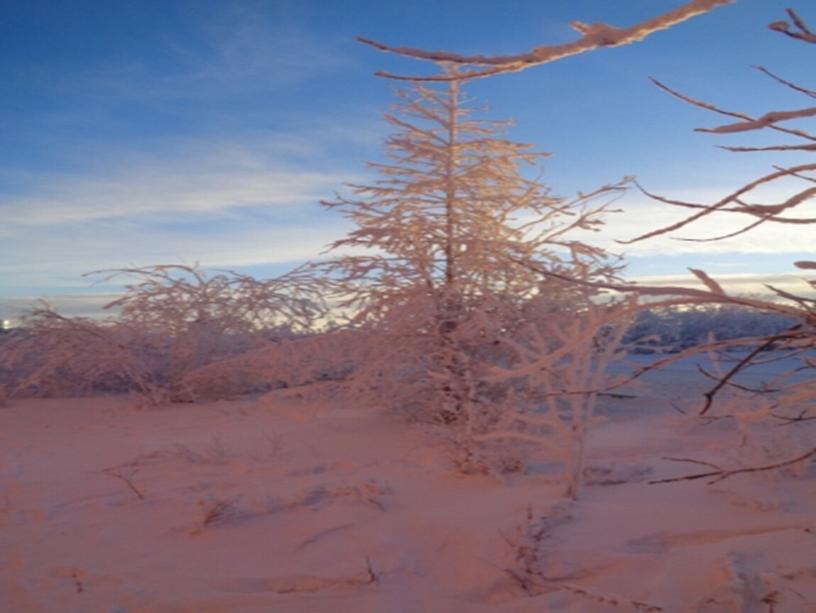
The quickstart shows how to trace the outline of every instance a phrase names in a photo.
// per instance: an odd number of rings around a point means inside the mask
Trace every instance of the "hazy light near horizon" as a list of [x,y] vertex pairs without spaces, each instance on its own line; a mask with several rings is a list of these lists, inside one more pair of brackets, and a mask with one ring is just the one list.
[[[802,275],[792,274],[771,275],[767,274],[733,273],[712,275],[729,294],[748,296],[760,296],[765,299],[774,299],[775,295],[769,286],[801,296],[816,297],[816,293],[809,285]],[[121,293],[101,292],[80,294],[61,293],[43,297],[45,302],[64,315],[69,316],[98,318],[117,314],[115,310],[107,310],[103,307],[121,296]],[[675,286],[689,288],[703,289],[699,281],[690,273],[684,274],[631,276],[626,280],[640,285],[661,286]],[[0,299],[0,312],[4,317],[6,329],[19,325],[22,316],[41,302],[35,297]]]

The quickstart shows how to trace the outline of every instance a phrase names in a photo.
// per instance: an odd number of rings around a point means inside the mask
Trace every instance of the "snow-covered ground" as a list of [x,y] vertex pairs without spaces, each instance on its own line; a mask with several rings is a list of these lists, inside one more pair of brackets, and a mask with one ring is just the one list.
[[475,612],[608,611],[816,612],[816,467],[736,476],[710,486],[699,480],[649,485],[649,480],[690,473],[704,467],[668,461],[665,456],[724,461],[738,451],[739,437],[725,421],[694,427],[668,403],[699,403],[691,391],[705,388],[694,369],[682,365],[650,376],[635,398],[607,398],[604,414],[614,416],[591,432],[585,484],[577,501],[568,503],[546,462],[531,463],[527,474],[498,478],[456,475],[439,440],[425,427],[402,423],[381,411],[341,402],[329,385],[277,391],[257,399],[139,410],[126,398],[19,400],[0,410],[0,611],[173,612]]

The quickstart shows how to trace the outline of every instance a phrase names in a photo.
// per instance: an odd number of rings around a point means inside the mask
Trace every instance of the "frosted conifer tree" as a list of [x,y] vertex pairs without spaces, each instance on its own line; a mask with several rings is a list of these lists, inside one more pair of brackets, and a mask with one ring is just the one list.
[[525,166],[533,171],[542,154],[502,136],[507,123],[478,119],[463,98],[460,84],[454,80],[437,88],[419,85],[398,93],[396,112],[385,116],[397,132],[386,140],[388,162],[370,164],[380,178],[370,184],[350,186],[353,194],[325,204],[342,212],[356,227],[331,247],[352,252],[322,265],[328,274],[327,284],[354,325],[370,332],[371,356],[357,374],[356,383],[419,417],[463,425],[467,429],[482,429],[497,419],[496,408],[507,382],[491,383],[488,374],[497,363],[506,367],[517,358],[505,341],[524,326],[532,313],[564,317],[578,312],[587,301],[584,289],[542,279],[538,267],[590,280],[610,280],[618,269],[617,260],[602,250],[572,237],[573,232],[598,230],[609,202],[593,205],[598,199],[609,199],[624,189],[624,181],[568,201],[552,196],[546,187],[525,172]]

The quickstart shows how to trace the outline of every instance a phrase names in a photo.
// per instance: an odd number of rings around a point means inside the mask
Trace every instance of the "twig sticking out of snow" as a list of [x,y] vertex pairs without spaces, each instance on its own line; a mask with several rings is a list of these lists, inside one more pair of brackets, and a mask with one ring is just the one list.
[[125,483],[128,488],[136,495],[139,500],[145,500],[145,497],[142,491],[134,484],[133,479],[134,475],[138,472],[138,467],[130,467],[129,469],[125,467],[116,467],[103,470],[102,473],[120,480]]
[[621,607],[631,608],[637,611],[658,612],[664,611],[664,608],[656,605],[630,599],[616,595],[602,595],[581,587],[569,584],[560,584],[559,588],[583,597],[593,602],[614,608]]
[[[649,481],[648,484],[655,484],[668,483],[687,480],[709,479],[708,484],[710,485],[739,474],[751,473],[769,471],[787,467],[802,463],[816,456],[816,446],[805,453],[790,459],[772,464],[735,469],[724,469],[715,464],[707,463],[717,469],[707,472]],[[703,463],[696,460],[685,459],[665,458],[669,460],[698,463]]]
[[356,587],[362,587],[379,583],[379,576],[370,557],[365,556],[365,569],[353,575],[337,577],[324,577],[312,575],[296,575],[246,580],[239,580],[231,582],[222,588],[227,591],[238,592],[257,592],[261,591],[282,594],[311,593],[351,586]]
[[84,586],[81,580],[77,571],[73,571],[71,575],[72,580],[73,580],[76,593],[82,593],[84,590]]
[[[524,520],[516,529],[513,537],[502,536],[507,543],[513,549],[514,567],[504,569],[506,574],[515,582],[527,596],[534,597],[544,593],[560,590],[567,591],[597,604],[601,604],[607,607],[633,609],[638,611],[659,612],[664,610],[662,607],[613,594],[602,595],[572,583],[564,582],[569,577],[547,577],[543,570],[544,561],[540,554],[541,549],[547,539],[551,538],[553,529],[573,518],[568,514],[569,504],[554,506],[550,515],[534,518],[532,507],[526,507]],[[570,575],[573,580],[576,576]]]

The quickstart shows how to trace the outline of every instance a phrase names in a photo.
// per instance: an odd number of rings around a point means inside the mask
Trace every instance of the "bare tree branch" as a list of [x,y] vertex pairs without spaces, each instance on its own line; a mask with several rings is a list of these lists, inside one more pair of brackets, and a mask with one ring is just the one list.
[[723,134],[743,132],[757,130],[772,126],[780,122],[809,117],[816,116],[816,106],[807,108],[790,111],[776,111],[767,113],[754,120],[723,125],[715,128],[697,128],[696,131],[719,134]]
[[760,146],[753,147],[747,146],[720,146],[720,148],[727,151],[740,153],[747,152],[787,151],[804,151],[808,152],[812,151],[816,151],[816,144],[806,144],[802,145],[782,145]]
[[[659,196],[655,199],[663,202],[700,209],[699,211],[677,222],[657,229],[625,241],[617,241],[623,244],[629,244],[660,235],[669,233],[684,227],[699,219],[718,211],[729,210],[727,205],[736,204],[743,207],[738,211],[760,217],[772,217],[771,221],[777,221],[777,214],[782,211],[795,206],[811,198],[814,194],[814,190],[805,190],[781,203],[774,205],[755,205],[744,203],[741,198],[761,186],[789,176],[796,176],[799,172],[816,170],[816,164],[806,164],[788,168],[783,168],[759,178],[741,187],[713,204],[699,206],[678,201],[673,201]],[[797,223],[813,223],[813,220],[805,219]],[[787,218],[788,224],[793,221]]]
[[749,365],[757,355],[773,346],[777,342],[790,337],[790,334],[802,328],[801,324],[796,324],[780,334],[768,337],[762,344],[758,345],[735,364],[719,381],[715,386],[704,394],[705,402],[699,413],[700,416],[704,416],[710,409],[717,393],[730,382],[730,380]]
[[806,95],[812,98],[816,98],[816,91],[804,87],[783,78],[762,66],[754,66],[754,68],[781,84]]
[[[757,120],[755,118],[743,113],[727,110],[712,104],[689,96],[681,93],[671,88],[657,79],[650,77],[650,80],[659,88],[673,96],[696,107],[726,116],[732,117],[747,122],[752,122]],[[806,139],[816,142],[816,137],[803,131],[770,124],[768,128],[779,132]],[[704,129],[698,129],[698,131],[708,131]]]
[[381,71],[376,75],[392,79],[416,81],[447,81],[477,78],[507,72],[516,72],[530,67],[553,62],[568,57],[600,48],[620,46],[643,40],[655,32],[666,29],[692,18],[733,2],[733,0],[691,0],[679,7],[630,27],[618,27],[600,23],[588,24],[576,21],[570,24],[581,36],[577,41],[559,45],[543,45],[523,53],[506,56],[465,55],[444,51],[429,51],[408,47],[397,47],[362,37],[357,37],[358,41],[381,51],[422,60],[465,66],[463,71],[426,76],[403,76]]
[[784,34],[792,38],[806,42],[816,44],[816,35],[812,32],[804,21],[793,9],[785,9],[791,20],[792,24],[798,31],[792,31],[789,23],[785,21],[778,21],[771,23],[768,27],[773,30]]

